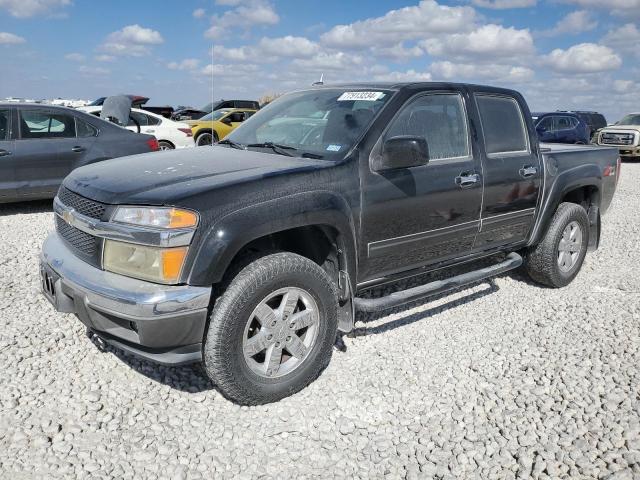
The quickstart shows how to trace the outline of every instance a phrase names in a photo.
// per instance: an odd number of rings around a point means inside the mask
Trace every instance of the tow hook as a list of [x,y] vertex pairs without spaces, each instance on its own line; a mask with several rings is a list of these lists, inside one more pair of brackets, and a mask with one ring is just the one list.
[[107,342],[102,338],[89,329],[87,329],[86,335],[97,348],[100,352],[106,352],[107,350]]

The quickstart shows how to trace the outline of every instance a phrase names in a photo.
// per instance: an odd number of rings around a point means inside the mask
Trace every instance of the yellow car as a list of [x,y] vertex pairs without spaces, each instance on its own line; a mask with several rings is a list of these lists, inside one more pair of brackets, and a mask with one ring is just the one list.
[[221,140],[248,118],[256,112],[256,110],[250,109],[220,109],[212,112],[197,120],[186,121],[190,126],[197,146],[210,145]]

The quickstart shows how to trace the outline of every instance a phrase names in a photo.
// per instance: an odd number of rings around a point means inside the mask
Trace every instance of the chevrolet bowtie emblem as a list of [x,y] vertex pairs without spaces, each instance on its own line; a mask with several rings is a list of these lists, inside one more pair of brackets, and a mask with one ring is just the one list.
[[72,220],[73,216],[72,211],[70,210],[66,210],[62,212],[62,217],[65,221],[66,222],[70,224]]

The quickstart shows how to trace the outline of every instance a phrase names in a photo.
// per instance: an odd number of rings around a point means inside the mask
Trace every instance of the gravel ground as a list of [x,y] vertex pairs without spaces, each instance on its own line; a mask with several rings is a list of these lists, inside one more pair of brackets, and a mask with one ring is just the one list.
[[635,179],[640,177],[640,164],[623,164],[621,182],[612,208],[605,220],[601,250],[588,256],[582,272],[569,287],[559,290],[538,288],[517,272],[437,300],[379,318],[360,318],[354,338],[346,338],[347,352],[336,351],[328,369],[308,389],[276,404],[251,408],[235,406],[223,398],[195,367],[162,368],[113,351],[102,353],[84,336],[84,328],[74,316],[56,313],[39,293],[38,252],[53,224],[48,202],[0,207],[0,365],[4,371],[0,379],[0,478],[314,478],[318,477],[403,478],[640,478],[640,275],[640,194]]

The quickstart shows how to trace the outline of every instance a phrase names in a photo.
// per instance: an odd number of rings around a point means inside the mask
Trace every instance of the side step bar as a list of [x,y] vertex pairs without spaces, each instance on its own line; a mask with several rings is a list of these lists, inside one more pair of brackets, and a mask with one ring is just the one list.
[[379,312],[391,308],[403,305],[422,298],[436,295],[457,289],[462,286],[482,280],[517,268],[522,265],[523,259],[519,254],[512,252],[500,263],[477,270],[455,276],[444,280],[440,280],[401,291],[395,292],[387,296],[378,298],[354,298],[354,305],[356,310],[366,312]]

